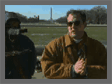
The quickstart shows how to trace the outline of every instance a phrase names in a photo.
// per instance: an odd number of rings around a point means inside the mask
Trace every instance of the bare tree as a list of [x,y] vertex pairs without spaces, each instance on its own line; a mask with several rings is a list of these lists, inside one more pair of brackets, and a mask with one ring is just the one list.
[[95,15],[95,23],[100,24],[104,22],[104,20],[107,21],[107,9],[103,6],[96,6],[89,11],[93,12],[95,12],[91,14]]

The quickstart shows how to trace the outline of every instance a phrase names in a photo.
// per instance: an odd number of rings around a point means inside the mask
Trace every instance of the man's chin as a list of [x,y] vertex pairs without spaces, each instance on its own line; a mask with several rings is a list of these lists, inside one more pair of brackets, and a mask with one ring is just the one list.
[[70,36],[74,38],[78,36],[75,34]]

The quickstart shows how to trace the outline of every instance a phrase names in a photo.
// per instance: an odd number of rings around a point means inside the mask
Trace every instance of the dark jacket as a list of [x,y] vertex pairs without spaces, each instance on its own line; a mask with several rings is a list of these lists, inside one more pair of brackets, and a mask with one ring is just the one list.
[[23,35],[20,34],[14,42],[11,42],[8,37],[6,37],[5,42],[5,52],[20,51],[20,52],[25,50],[27,49],[31,51],[26,52],[26,53],[15,56],[12,57],[12,56],[7,57],[6,55],[5,60],[5,78],[8,79],[21,79],[25,78],[30,79],[31,77],[34,73],[36,60],[35,49],[34,44],[27,36]]

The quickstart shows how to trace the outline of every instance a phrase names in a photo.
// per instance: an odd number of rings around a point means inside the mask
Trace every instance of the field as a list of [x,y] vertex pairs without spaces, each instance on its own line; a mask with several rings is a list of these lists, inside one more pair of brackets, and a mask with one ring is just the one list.
[[[35,45],[39,45],[43,46],[47,45],[50,41],[61,36],[65,35],[67,32],[67,28],[65,27],[24,27],[21,29],[26,28],[28,29],[28,32],[24,34],[27,36],[33,41]],[[107,44],[107,27],[86,27],[85,31],[87,32],[88,36],[102,42],[103,44]]]

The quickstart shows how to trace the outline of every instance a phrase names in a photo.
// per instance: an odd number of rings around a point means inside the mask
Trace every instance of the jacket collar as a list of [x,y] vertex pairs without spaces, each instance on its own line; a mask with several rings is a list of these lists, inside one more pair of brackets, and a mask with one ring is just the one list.
[[65,37],[65,45],[66,47],[73,44],[72,43],[70,36],[69,35],[69,34],[66,34]]
[[[65,45],[66,47],[70,45],[73,45],[74,41],[75,40],[71,39],[71,38],[67,33],[65,36]],[[78,43],[79,47],[85,42],[86,42],[88,36],[87,35],[85,31],[84,34],[82,38],[81,37],[82,40]]]

